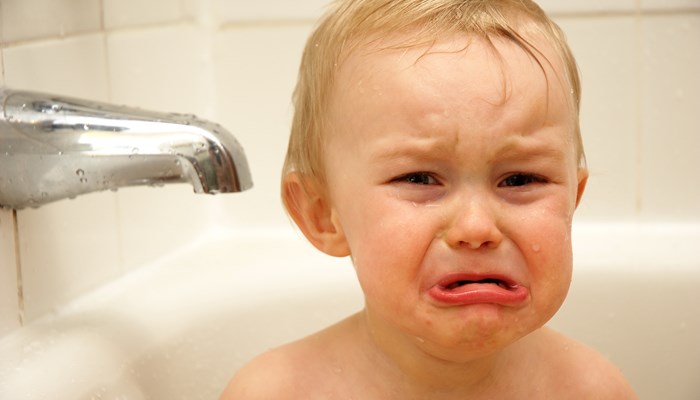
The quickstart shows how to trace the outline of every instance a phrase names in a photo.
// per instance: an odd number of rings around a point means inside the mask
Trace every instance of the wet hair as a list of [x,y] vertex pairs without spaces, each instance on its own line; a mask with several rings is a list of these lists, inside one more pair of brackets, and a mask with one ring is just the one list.
[[286,158],[283,169],[283,177],[294,171],[322,185],[326,179],[323,162],[323,155],[330,98],[338,71],[346,57],[357,47],[375,43],[389,36],[410,33],[400,47],[428,46],[446,35],[462,33],[481,37],[493,45],[492,38],[504,38],[516,44],[532,57],[544,69],[543,61],[552,64],[526,37],[542,36],[554,49],[564,67],[565,79],[562,86],[570,90],[570,100],[573,110],[573,138],[580,166],[586,165],[579,125],[580,83],[576,62],[561,30],[535,2],[528,0],[340,0],[333,3],[307,41],[302,59],[296,88],[293,95],[294,115]]

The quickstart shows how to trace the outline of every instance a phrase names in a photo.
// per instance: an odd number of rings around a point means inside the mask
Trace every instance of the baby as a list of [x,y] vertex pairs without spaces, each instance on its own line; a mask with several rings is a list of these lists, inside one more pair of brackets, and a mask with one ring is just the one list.
[[282,196],[288,212],[313,246],[334,257],[351,256],[365,299],[364,310],[316,334],[260,355],[234,375],[222,399],[632,399],[637,398],[618,370],[592,350],[543,326],[564,302],[572,275],[571,220],[586,185],[587,173],[578,123],[580,88],[576,64],[560,30],[537,5],[527,0],[351,0],[338,2],[313,33],[306,46],[295,96],[295,115],[282,182]]

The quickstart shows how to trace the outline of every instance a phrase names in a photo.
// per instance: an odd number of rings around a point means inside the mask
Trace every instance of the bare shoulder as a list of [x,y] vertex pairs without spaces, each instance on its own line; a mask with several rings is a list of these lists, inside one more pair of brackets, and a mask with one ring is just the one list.
[[578,399],[623,400],[634,400],[638,398],[620,370],[598,352],[580,342],[565,336],[551,329],[543,328],[540,342],[546,346],[547,350],[543,351],[546,360],[552,369],[551,377],[553,378],[552,385],[556,390],[569,395],[574,395]]
[[342,343],[342,337],[345,332],[348,322],[342,322],[313,335],[268,351],[256,357],[236,372],[221,396],[219,400],[240,399],[252,400],[285,399],[326,399],[333,397],[328,395],[329,388],[338,389],[342,384],[334,366],[337,361],[339,351],[336,342]]
[[294,398],[294,392],[296,388],[297,377],[295,372],[296,356],[297,351],[294,345],[290,344],[271,350],[256,357],[237,371],[228,384],[220,399],[220,400],[237,399],[264,400],[281,398],[280,393],[287,393],[290,398]]

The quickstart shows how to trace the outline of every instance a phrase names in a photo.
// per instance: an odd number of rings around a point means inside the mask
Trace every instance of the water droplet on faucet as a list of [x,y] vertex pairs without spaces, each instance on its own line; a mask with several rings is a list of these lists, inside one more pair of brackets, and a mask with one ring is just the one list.
[[77,169],[76,171],[76,175],[81,177],[84,176],[85,173],[83,169]]

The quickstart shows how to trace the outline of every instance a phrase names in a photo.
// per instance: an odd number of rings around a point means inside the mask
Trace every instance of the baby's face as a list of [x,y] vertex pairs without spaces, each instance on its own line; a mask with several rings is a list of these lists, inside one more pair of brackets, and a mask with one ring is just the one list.
[[572,130],[572,116],[562,68],[552,49],[541,42],[534,41],[551,62],[541,59],[548,78],[536,61],[513,43],[493,38],[503,62],[480,39],[474,39],[466,50],[467,37],[459,36],[437,43],[427,55],[424,48],[405,50],[358,49],[342,66],[332,98],[329,135],[325,157],[330,203],[344,232],[366,300],[369,320],[376,332],[403,332],[426,350],[445,358],[493,351],[540,327],[555,313],[565,298],[571,278],[572,259],[570,235],[572,216],[585,181],[585,171],[578,169]]

